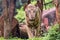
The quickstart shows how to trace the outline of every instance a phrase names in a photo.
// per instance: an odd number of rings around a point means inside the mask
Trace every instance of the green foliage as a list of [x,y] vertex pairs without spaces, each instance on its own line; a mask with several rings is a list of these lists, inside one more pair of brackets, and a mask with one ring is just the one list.
[[35,0],[30,3],[34,5],[35,5],[37,1]]
[[44,36],[42,40],[60,40],[60,36],[59,25],[57,24],[53,26],[48,30],[48,33],[46,33],[45,38]]
[[49,2],[53,0],[45,0],[45,3],[48,3]]
[[45,2],[43,2],[47,5],[44,6],[44,10],[54,7],[54,4],[53,3],[47,4],[45,3],[48,3],[52,1],[53,0],[45,0]]
[[24,21],[25,17],[25,13],[23,9],[23,7],[20,8],[22,9],[17,9],[17,15],[14,17],[20,22],[24,22],[25,20]]
[[42,40],[42,37],[35,37],[37,38],[27,39],[30,40]]
[[15,38],[17,37],[13,38],[4,39],[4,37],[0,37],[0,40],[23,40],[19,38]]

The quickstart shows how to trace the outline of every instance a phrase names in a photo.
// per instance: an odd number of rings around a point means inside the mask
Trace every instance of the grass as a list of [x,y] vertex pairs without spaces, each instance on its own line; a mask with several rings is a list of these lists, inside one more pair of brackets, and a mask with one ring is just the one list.
[[43,38],[38,38],[26,39],[15,38],[5,39],[2,37],[1,36],[0,40],[41,40]]
[[11,39],[7,38],[9,39],[5,39],[2,37],[0,37],[0,40],[23,40],[19,38],[9,38]]

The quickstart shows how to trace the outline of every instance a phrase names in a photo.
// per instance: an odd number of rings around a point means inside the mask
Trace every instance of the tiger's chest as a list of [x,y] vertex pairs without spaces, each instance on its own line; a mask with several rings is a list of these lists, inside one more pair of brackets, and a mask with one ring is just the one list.
[[28,27],[30,27],[33,28],[31,27],[37,28],[39,26],[40,22],[39,18],[37,18],[33,21],[30,21],[30,20],[26,23],[28,23]]

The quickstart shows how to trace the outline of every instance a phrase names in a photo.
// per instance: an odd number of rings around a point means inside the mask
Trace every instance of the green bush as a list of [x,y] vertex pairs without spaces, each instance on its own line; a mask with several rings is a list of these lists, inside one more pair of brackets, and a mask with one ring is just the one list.
[[49,32],[45,34],[45,38],[44,36],[42,40],[60,40],[60,34],[59,25],[57,24],[53,26],[47,31]]
[[20,7],[22,8],[15,10],[17,11],[17,15],[14,17],[20,22],[24,22],[25,20],[25,13],[23,9],[23,7]]

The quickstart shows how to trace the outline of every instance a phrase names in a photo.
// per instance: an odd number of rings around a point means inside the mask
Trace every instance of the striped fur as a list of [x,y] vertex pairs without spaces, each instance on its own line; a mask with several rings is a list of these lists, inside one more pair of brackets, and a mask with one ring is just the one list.
[[39,31],[37,30],[40,30],[40,12],[39,8],[34,5],[30,4],[25,8],[26,18],[26,23],[28,27],[29,27],[31,32],[33,36],[38,36],[39,34],[38,33]]

